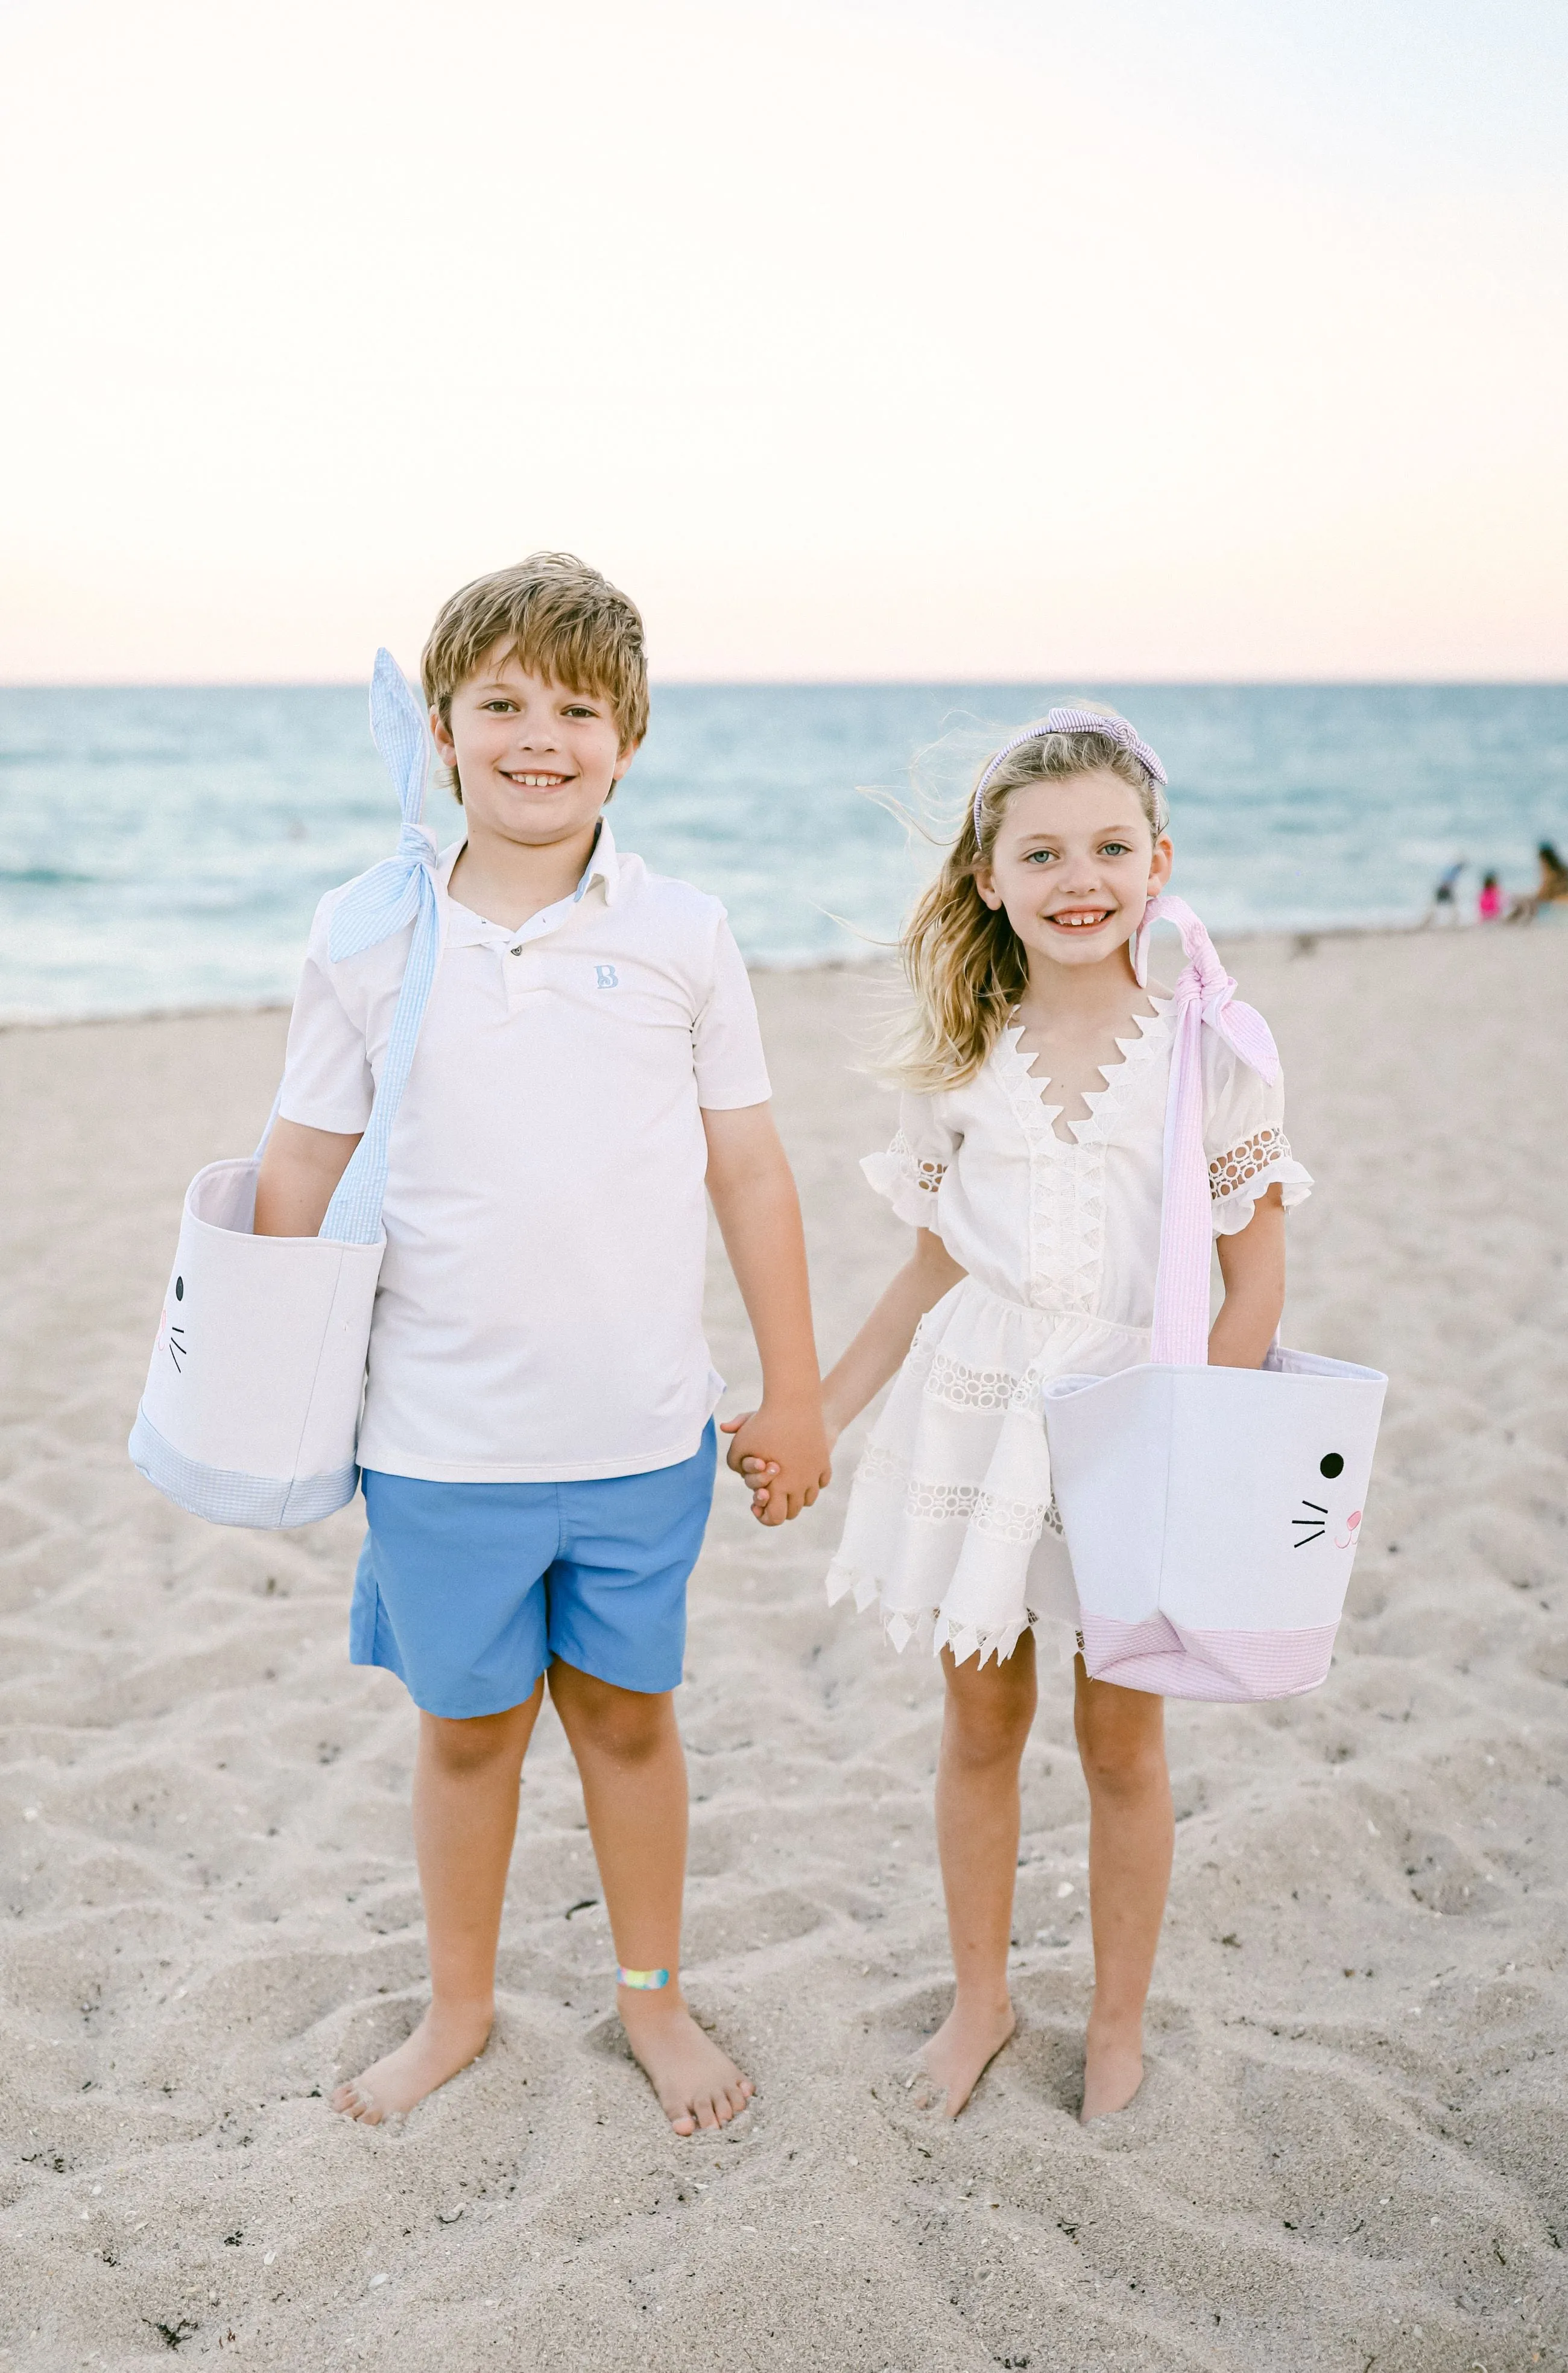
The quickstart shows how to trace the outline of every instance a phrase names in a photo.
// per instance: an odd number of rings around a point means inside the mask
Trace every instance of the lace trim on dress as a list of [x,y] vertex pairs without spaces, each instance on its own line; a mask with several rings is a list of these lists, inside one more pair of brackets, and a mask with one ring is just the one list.
[[1010,1657],[1024,1630],[1036,1628],[1040,1619],[1033,1609],[1025,1608],[1023,1619],[997,1631],[955,1623],[938,1607],[928,1608],[913,1619],[881,1606],[882,1586],[876,1576],[837,1559],[829,1568],[826,1587],[829,1605],[852,1593],[857,1612],[878,1604],[885,1638],[899,1654],[916,1637],[936,1654],[947,1646],[960,1664],[977,1653],[982,1665],[994,1654],[1000,1663]]
[[1032,1546],[1047,1526],[1059,1536],[1062,1525],[1052,1502],[1001,1497],[975,1483],[934,1480],[913,1474],[907,1461],[886,1445],[872,1441],[862,1453],[856,1477],[857,1484],[887,1483],[902,1490],[902,1514],[910,1521],[926,1524],[972,1523],[977,1532],[988,1537],[1020,1546]]
[[1291,1148],[1283,1128],[1276,1124],[1258,1131],[1211,1162],[1209,1166],[1211,1198],[1220,1201],[1240,1193],[1265,1170],[1281,1162],[1291,1159]]
[[1030,1069],[1034,1058],[1020,1050],[1023,1024],[1010,1023],[1000,1037],[994,1056],[1003,1088],[1028,1148],[1030,1160],[1030,1297],[1033,1304],[1087,1317],[1095,1314],[1105,1256],[1105,1165],[1116,1109],[1142,1066],[1168,1045],[1169,999],[1156,1000],[1153,1013],[1135,1017],[1137,1036],[1117,1040],[1123,1060],[1105,1067],[1103,1089],[1086,1094],[1087,1116],[1072,1125],[1071,1140],[1059,1138],[1054,1125],[1063,1106],[1044,1100],[1048,1084]]
[[947,1164],[917,1156],[907,1136],[902,1130],[896,1132],[887,1151],[905,1163],[909,1181],[919,1192],[935,1198],[946,1174]]
[[1021,1375],[1010,1370],[977,1369],[960,1362],[945,1352],[928,1353],[919,1372],[924,1374],[923,1396],[947,1407],[995,1414],[1012,1409],[1033,1408],[1038,1396],[1038,1380],[1031,1371]]

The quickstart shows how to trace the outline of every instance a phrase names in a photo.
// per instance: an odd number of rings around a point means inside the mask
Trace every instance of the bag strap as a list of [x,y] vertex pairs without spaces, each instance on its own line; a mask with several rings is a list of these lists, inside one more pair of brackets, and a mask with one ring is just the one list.
[[1271,1035],[1261,1015],[1235,997],[1236,983],[1225,972],[1204,926],[1186,901],[1166,893],[1150,901],[1133,946],[1133,964],[1141,984],[1147,976],[1148,937],[1155,920],[1167,920],[1178,928],[1188,961],[1174,991],[1174,1040],[1165,1112],[1161,1236],[1151,1357],[1154,1364],[1207,1364],[1211,1237],[1210,1181],[1203,1142],[1202,1028],[1211,1026],[1270,1084],[1279,1076],[1279,1058]]
[[439,950],[439,907],[436,886],[437,841],[422,816],[432,751],[426,711],[386,649],[378,650],[370,690],[371,731],[398,789],[404,822],[396,853],[351,884],[333,913],[328,943],[333,963],[377,944],[413,921],[414,932],[367,1128],[330,1201],[319,1233],[324,1239],[372,1245],[380,1233],[392,1133],[411,1069]]

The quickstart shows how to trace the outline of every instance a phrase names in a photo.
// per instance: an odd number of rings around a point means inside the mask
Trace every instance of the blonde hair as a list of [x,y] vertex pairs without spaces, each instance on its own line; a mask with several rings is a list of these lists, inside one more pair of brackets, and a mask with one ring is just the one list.
[[928,1093],[962,1085],[980,1070],[1029,981],[1027,953],[1002,909],[990,909],[979,895],[975,874],[989,862],[1012,794],[1032,781],[1064,779],[1097,768],[1108,769],[1135,791],[1154,840],[1166,828],[1159,789],[1137,756],[1107,734],[1086,731],[1042,733],[1013,751],[966,805],[964,819],[935,878],[913,908],[900,939],[902,965],[914,995],[914,1007],[896,1027],[883,1069],[907,1089]]
[[[524,668],[563,689],[593,695],[609,704],[623,751],[638,743],[648,731],[649,698],[643,622],[634,603],[599,572],[568,553],[537,552],[515,566],[477,579],[448,599],[436,620],[421,657],[421,673],[426,698],[449,726],[451,697],[500,645]],[[462,792],[454,767],[451,786],[461,803]]]

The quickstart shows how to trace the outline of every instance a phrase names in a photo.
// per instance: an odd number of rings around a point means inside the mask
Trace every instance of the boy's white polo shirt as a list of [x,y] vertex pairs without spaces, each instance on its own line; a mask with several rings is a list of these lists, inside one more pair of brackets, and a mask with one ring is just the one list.
[[[720,901],[617,852],[605,824],[577,892],[509,932],[451,899],[446,886],[462,843],[442,853],[438,874],[442,935],[436,976],[392,1140],[359,1460],[368,1468],[431,1480],[506,1482],[592,1479],[646,1472],[692,1456],[722,1388],[704,1340],[701,1306],[707,1231],[705,1108],[730,1109],[765,1102],[771,1094],[750,985]],[[327,952],[330,918],[341,888],[319,905],[290,1026],[280,1111],[287,1119],[338,1133],[365,1128],[413,929],[335,964]]]

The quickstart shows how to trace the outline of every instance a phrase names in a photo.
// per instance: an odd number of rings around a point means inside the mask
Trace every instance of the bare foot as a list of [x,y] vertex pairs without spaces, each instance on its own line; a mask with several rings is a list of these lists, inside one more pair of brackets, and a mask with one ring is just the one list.
[[1081,2123],[1125,2110],[1139,2089],[1143,2075],[1141,2028],[1097,2027],[1092,2015],[1086,2038],[1084,2092]]
[[720,2128],[743,2110],[755,2092],[754,2085],[698,2026],[673,1988],[652,1993],[621,1987],[618,2006],[626,2037],[676,2134],[688,2136],[697,2130]]
[[945,2021],[919,2054],[919,2064],[927,2084],[914,2093],[917,2107],[932,2107],[942,2096],[944,2115],[955,2118],[966,2104],[987,2066],[1008,2042],[1015,2028],[1015,2017],[1010,2001],[977,2008],[957,2000]]
[[333,2110],[371,2125],[404,2114],[482,2054],[491,2031],[494,2012],[486,2005],[439,2010],[432,2005],[406,2041],[356,2077],[339,2086],[330,2098]]

